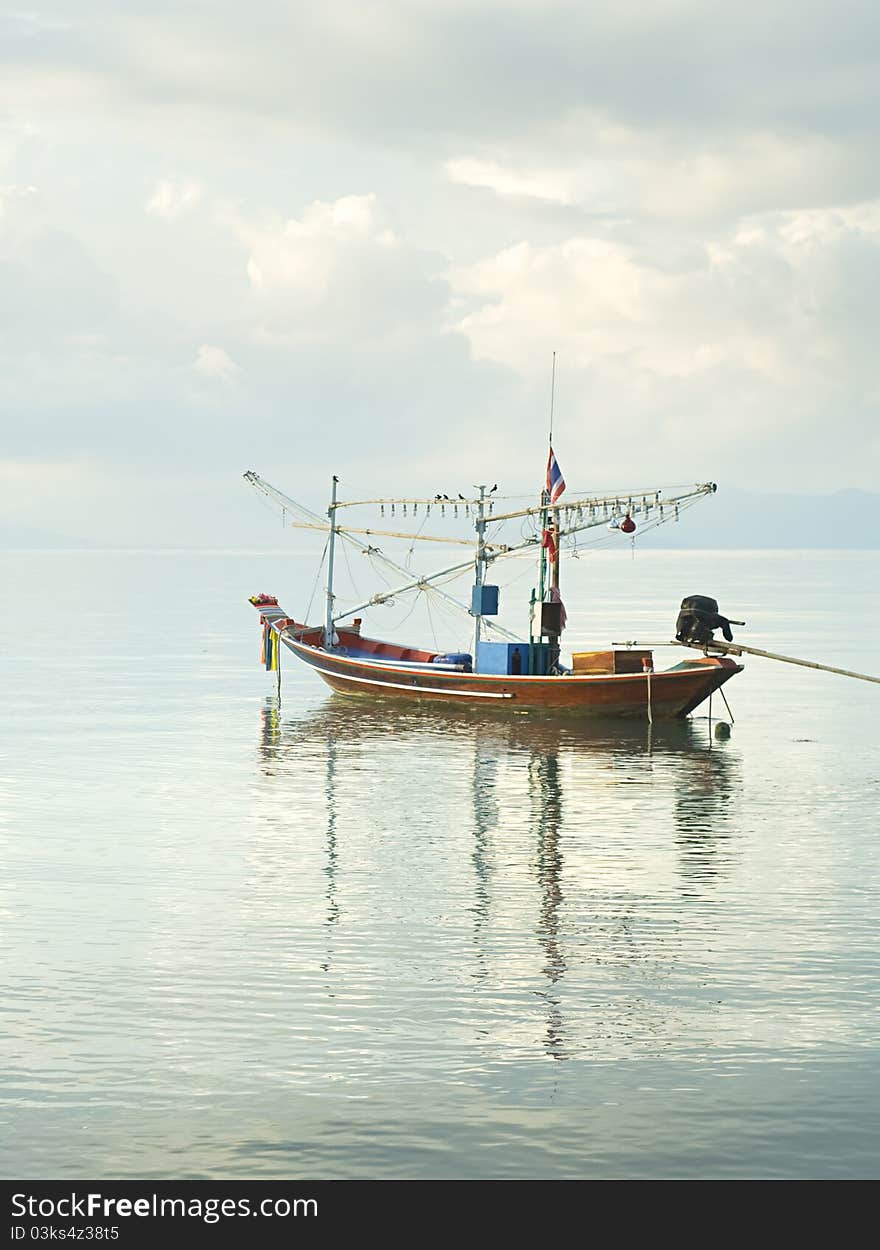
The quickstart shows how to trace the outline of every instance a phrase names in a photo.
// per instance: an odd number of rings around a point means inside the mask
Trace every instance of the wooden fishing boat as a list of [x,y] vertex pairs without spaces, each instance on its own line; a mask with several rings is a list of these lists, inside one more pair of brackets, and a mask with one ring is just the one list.
[[[287,615],[273,595],[253,596],[263,627],[263,657],[266,668],[277,671],[282,647],[313,669],[333,690],[346,695],[451,706],[587,717],[637,717],[649,720],[684,718],[743,668],[729,656],[708,654],[713,627],[730,628],[714,601],[695,596],[686,601],[697,615],[678,620],[693,623],[702,654],[656,672],[652,650],[634,645],[573,654],[570,663],[562,661],[560,638],[567,621],[559,587],[562,540],[601,525],[629,536],[636,528],[635,515],[645,524],[661,524],[717,489],[709,482],[672,495],[656,490],[604,496],[580,496],[561,502],[565,486],[551,444],[544,488],[536,506],[496,512],[495,489],[480,486],[476,497],[392,498],[343,501],[338,496],[338,479],[334,476],[326,522],[251,472],[244,474],[250,484],[301,519],[290,524],[327,533],[326,617],[320,626],[299,622]],[[382,536],[434,542],[468,542],[472,540],[372,528],[353,528],[339,523],[340,509],[357,506],[378,509],[381,515],[416,517],[421,506],[425,518],[433,507],[442,514],[462,511],[473,520],[476,536],[472,557],[427,576],[412,574],[367,540]],[[364,636],[358,614],[406,592],[430,591],[469,614],[474,622],[472,652],[445,652],[409,647]],[[338,541],[345,541],[407,576],[409,580],[339,614],[334,589],[334,552]],[[538,586],[531,590],[528,639],[520,639],[498,624],[499,587],[488,583],[486,573],[498,560],[532,548],[538,558]],[[461,603],[434,582],[473,569],[474,577],[470,603]],[[534,529],[524,540],[510,544],[497,541],[502,524],[513,521]]]
[[278,666],[272,650],[281,644],[316,671],[332,689],[342,694],[471,707],[501,706],[520,712],[671,719],[684,717],[743,668],[728,658],[705,655],[682,662],[665,671],[654,672],[651,651],[626,649],[582,654],[592,671],[561,671],[548,675],[475,673],[466,660],[451,661],[442,654],[362,637],[359,627],[338,627],[332,648],[325,648],[323,627],[308,627],[291,620],[270,596],[255,596],[251,600],[263,619],[270,668]]

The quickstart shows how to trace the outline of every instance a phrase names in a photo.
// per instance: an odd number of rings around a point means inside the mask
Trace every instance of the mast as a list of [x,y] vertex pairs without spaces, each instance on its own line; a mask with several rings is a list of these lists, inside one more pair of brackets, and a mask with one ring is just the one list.
[[544,544],[544,536],[548,522],[548,513],[545,506],[549,503],[549,497],[546,490],[542,490],[541,497],[542,506],[541,517],[541,542],[539,556],[538,614],[538,632],[537,636],[538,642],[543,642],[543,624],[541,615],[545,594],[545,574],[547,553]]
[[335,518],[338,477],[334,474],[332,478],[331,499],[327,513],[330,523],[330,529],[328,547],[328,569],[326,593],[326,611],[324,635],[324,646],[327,651],[331,649],[334,631],[333,622],[334,597],[333,588],[334,562],[336,532],[336,522]]
[[477,661],[477,651],[481,636],[482,612],[482,591],[484,578],[485,560],[484,540],[485,536],[485,501],[486,485],[477,486],[480,493],[477,505],[477,518],[475,524],[477,536],[475,568],[475,581],[472,608],[475,620],[474,627],[474,638],[473,661],[475,666]]
[[[556,352],[552,352],[551,387],[548,440],[548,464],[546,488],[542,490],[541,499],[543,508],[541,518],[541,542],[539,584],[539,601],[541,606],[538,610],[543,614],[543,605],[545,597],[545,569],[551,580],[551,584],[558,584],[553,581],[554,575],[553,561],[549,559],[544,543],[544,537],[548,523],[547,506],[551,503],[549,469],[549,458],[552,453],[555,392]],[[558,544],[558,513],[554,513],[555,524],[553,532],[554,539]],[[544,634],[542,618],[539,622],[539,641],[543,641]]]

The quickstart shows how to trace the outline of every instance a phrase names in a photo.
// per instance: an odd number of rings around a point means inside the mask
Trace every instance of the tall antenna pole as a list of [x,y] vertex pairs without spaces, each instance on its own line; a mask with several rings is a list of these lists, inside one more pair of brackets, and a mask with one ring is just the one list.
[[330,522],[330,529],[328,549],[328,575],[326,591],[326,610],[324,634],[324,644],[325,650],[331,650],[334,631],[333,622],[334,596],[333,589],[334,559],[336,532],[336,523],[335,516],[336,510],[338,477],[334,474],[332,478],[331,499],[327,514]]
[[550,408],[549,431],[549,444],[552,448],[553,426],[554,410],[555,388],[556,353],[555,350],[552,354],[551,392]]
[[[560,538],[559,513],[555,512],[553,519],[553,537],[555,548],[555,560],[550,562],[553,567],[549,568],[551,588],[558,591],[559,586]],[[552,361],[551,394],[549,441],[550,450],[552,451],[553,419],[554,415],[555,386],[556,354],[554,350]]]

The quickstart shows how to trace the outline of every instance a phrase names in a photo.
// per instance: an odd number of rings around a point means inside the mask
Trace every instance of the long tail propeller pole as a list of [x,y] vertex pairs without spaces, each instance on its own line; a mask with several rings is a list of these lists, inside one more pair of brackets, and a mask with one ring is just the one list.
[[832,673],[843,676],[880,684],[880,677],[874,676],[785,655],[737,643],[714,641],[706,646],[695,643],[686,643],[676,640],[672,645],[692,647],[705,652],[712,650],[735,656],[746,654]]
[[[679,646],[697,650],[707,655],[711,652],[719,652],[726,655],[738,656],[745,654],[818,670],[873,683],[880,684],[880,677],[793,657],[738,643],[713,640],[707,643],[694,641],[686,642],[677,639],[652,642],[629,640],[622,642],[613,642],[613,646],[641,647]],[[731,620],[732,624],[740,624]]]

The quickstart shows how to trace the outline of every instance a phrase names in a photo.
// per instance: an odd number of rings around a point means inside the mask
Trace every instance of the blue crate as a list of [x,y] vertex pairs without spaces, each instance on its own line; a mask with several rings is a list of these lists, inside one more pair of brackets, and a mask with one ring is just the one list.
[[530,650],[533,652],[534,668],[533,675],[546,675],[551,649],[548,644],[535,644],[531,650],[528,643],[505,643],[480,641],[477,646],[475,672],[494,675],[530,675]]
[[472,600],[471,611],[473,615],[488,616],[498,615],[499,609],[499,587],[495,585],[485,585],[479,586],[475,585],[472,589]]

